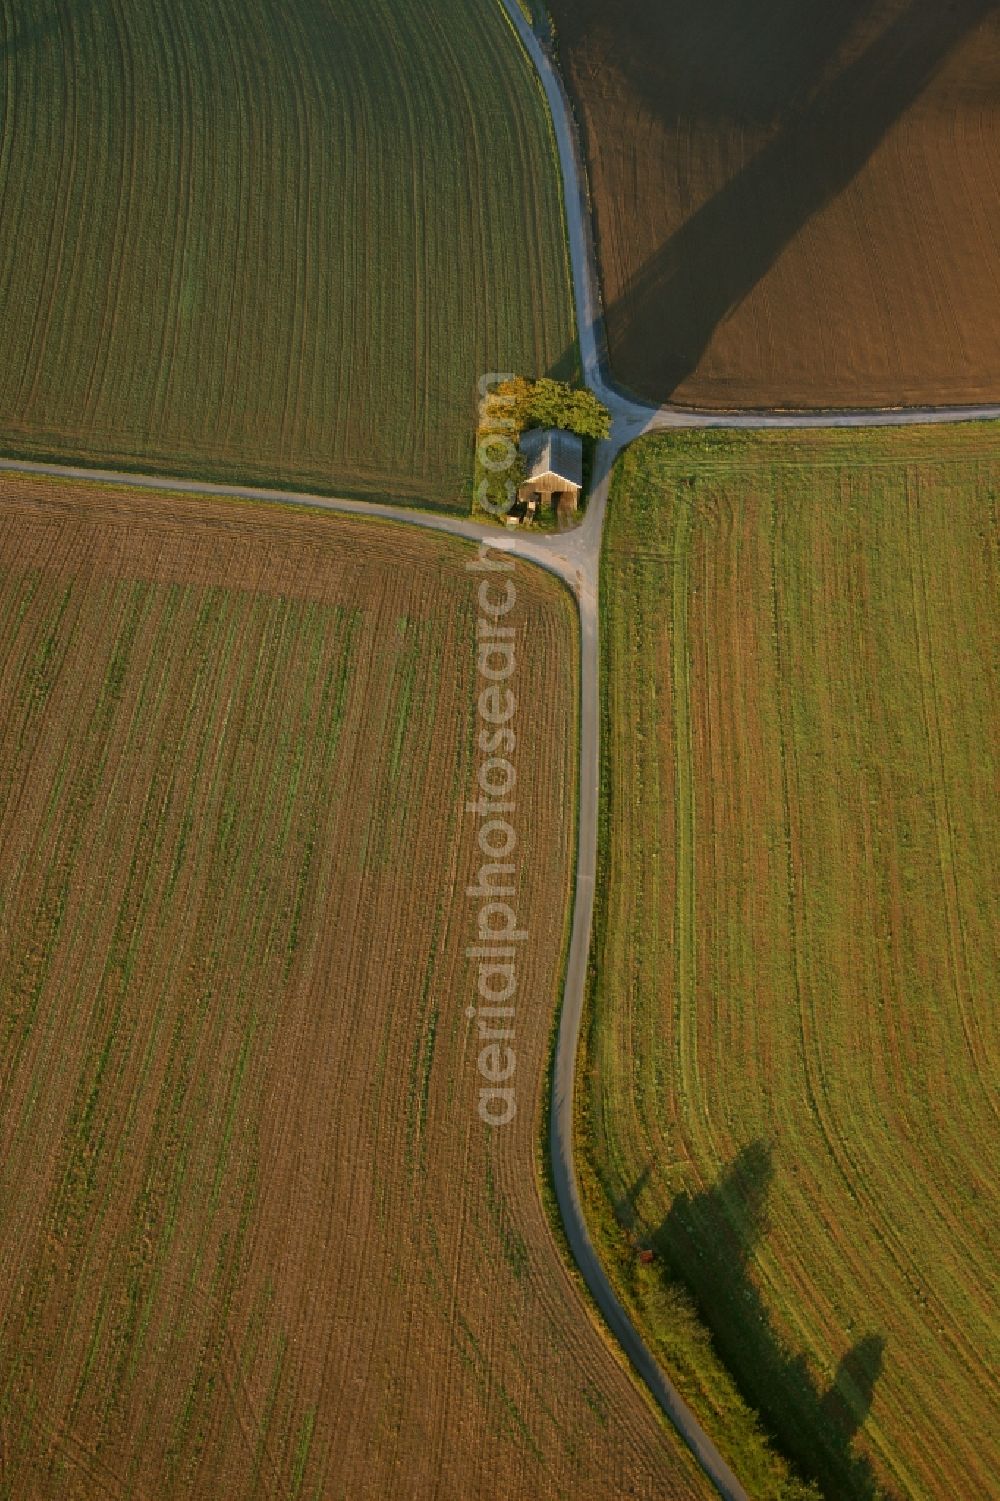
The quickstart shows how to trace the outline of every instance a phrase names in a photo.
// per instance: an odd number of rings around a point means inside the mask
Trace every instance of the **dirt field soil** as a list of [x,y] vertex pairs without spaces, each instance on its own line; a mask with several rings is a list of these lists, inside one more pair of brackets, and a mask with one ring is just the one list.
[[6,476],[0,482],[0,1335],[0,1496],[5,1501],[158,1501],[362,1498],[704,1498],[689,1462],[591,1326],[551,1239],[537,1187],[541,1089],[564,949],[574,823],[576,638],[570,597],[541,571],[518,565],[518,630],[525,645],[517,677],[520,852],[516,900],[527,919],[517,1016],[518,1116],[511,1128],[491,1134],[479,1119],[472,960],[476,908],[466,895],[482,860],[464,805],[476,785],[476,599],[468,546],[388,524]]
[[552,0],[561,63],[580,115],[589,167],[613,372],[620,381],[650,400],[712,406],[882,406],[1000,399],[1000,17],[993,0],[849,0],[832,5],[825,0],[726,0],[706,6],[675,0]]

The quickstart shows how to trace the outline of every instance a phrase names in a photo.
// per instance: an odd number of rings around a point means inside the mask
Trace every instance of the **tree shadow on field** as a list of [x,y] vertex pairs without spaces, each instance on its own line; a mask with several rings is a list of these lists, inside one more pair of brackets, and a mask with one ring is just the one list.
[[637,1208],[638,1202],[648,1183],[653,1171],[653,1160],[650,1161],[614,1205],[614,1212],[618,1223],[628,1230],[633,1230],[637,1224]]
[[578,342],[574,341],[555,360],[549,364],[540,372],[551,379],[568,382],[572,384],[578,383],[581,379],[581,366]]
[[[654,7],[646,0],[624,0],[633,41],[628,50],[608,42],[628,92],[642,100],[644,112],[666,130],[695,115],[770,129],[768,142],[674,232],[641,269],[624,295],[605,311],[616,365],[633,385],[661,401],[697,369],[717,329],[759,283],[803,227],[850,184],[894,124],[924,92],[961,41],[995,9],[996,0],[902,0],[887,25],[878,20],[881,0],[842,0],[838,4],[803,5],[801,0],[777,0],[750,7],[742,0],[671,0]],[[581,57],[596,56],[603,23],[591,3],[582,5],[587,20],[566,23]],[[856,32],[874,24],[882,27],[862,46]],[[648,182],[638,192],[656,191]]]
[[774,1172],[771,1147],[759,1140],[744,1149],[713,1186],[698,1195],[679,1194],[665,1219],[649,1239],[668,1277],[687,1286],[719,1354],[744,1396],[804,1479],[817,1482],[825,1494],[855,1501],[872,1501],[883,1495],[868,1461],[854,1452],[853,1441],[868,1414],[883,1361],[885,1341],[877,1332],[862,1337],[841,1359],[829,1389],[820,1391],[802,1356],[791,1353],[776,1332],[750,1272],[756,1249],[767,1232],[767,1203]]

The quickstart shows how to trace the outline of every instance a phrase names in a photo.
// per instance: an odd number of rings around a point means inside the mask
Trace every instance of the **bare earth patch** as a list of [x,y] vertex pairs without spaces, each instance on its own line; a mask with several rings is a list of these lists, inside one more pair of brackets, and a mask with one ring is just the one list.
[[884,406],[987,401],[1000,398],[1000,149],[1000,16],[991,0],[768,1],[725,0],[706,6],[671,0],[553,0],[560,58],[581,117],[591,182],[613,370],[619,380],[651,400],[713,406]]

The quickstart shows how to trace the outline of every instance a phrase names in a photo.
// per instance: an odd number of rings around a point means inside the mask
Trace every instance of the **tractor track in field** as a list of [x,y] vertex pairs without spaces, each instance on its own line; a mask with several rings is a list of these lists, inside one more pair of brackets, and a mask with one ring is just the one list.
[[594,1302],[624,1355],[694,1456],[701,1469],[726,1501],[750,1501],[745,1491],[694,1414],[646,1346],[613,1289],[590,1239],[577,1183],[573,1136],[575,1072],[586,991],[598,857],[600,726],[598,591],[602,536],[613,466],[621,450],[643,433],[690,428],[844,428],[970,421],[1000,418],[1000,405],[821,411],[712,411],[644,404],[617,390],[606,373],[604,328],[585,170],[572,105],[548,48],[529,26],[515,0],[500,1],[537,72],[549,105],[561,168],[583,378],[613,414],[611,437],[598,445],[591,492],[583,520],[572,532],[532,538],[459,517],[388,504],[341,499],[282,489],[212,483],[166,476],[0,458],[0,470],[175,493],[289,505],[401,523],[488,545],[549,570],[568,584],[578,604],[581,636],[580,659],[579,791],[577,863],[571,937],[552,1079],[549,1146],[555,1192],[569,1247]]

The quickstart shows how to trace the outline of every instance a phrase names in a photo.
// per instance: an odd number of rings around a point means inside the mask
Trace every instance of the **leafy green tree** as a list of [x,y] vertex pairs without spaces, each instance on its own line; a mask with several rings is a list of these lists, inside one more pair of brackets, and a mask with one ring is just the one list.
[[607,438],[610,432],[610,414],[602,402],[589,390],[571,387],[568,383],[546,378],[531,382],[519,376],[497,386],[496,395],[519,430],[537,427],[555,427],[575,432],[581,436],[596,439]]

